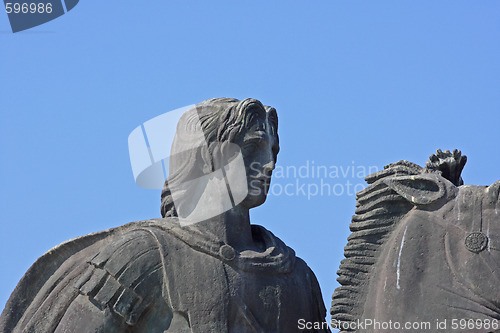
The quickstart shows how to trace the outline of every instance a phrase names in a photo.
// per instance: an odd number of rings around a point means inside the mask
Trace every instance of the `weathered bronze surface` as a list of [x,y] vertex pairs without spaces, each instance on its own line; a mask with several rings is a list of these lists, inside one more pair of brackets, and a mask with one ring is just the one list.
[[[333,324],[345,331],[371,332],[382,331],[406,331],[404,325],[409,322],[415,332],[499,332],[500,306],[500,236],[500,180],[490,186],[464,185],[460,175],[466,161],[459,151],[447,152],[438,151],[432,155],[424,168],[406,161],[402,161],[388,165],[384,170],[368,176],[365,180],[371,185],[357,194],[357,208],[350,227],[352,233],[345,248],[345,258],[340,265],[338,281],[342,285],[334,291],[331,310]],[[373,323],[367,327],[357,323]]]
[[[12,294],[0,319],[0,332],[246,332],[299,332],[298,321],[324,323],[326,312],[316,278],[305,262],[295,256],[295,252],[262,226],[250,225],[249,210],[265,202],[278,151],[277,118],[275,109],[263,105],[255,99],[238,100],[223,98],[205,101],[185,113],[179,122],[173,145],[169,176],[162,193],[161,218],[137,222],[70,240],[54,248],[37,260],[24,276]],[[232,205],[227,209],[221,208],[222,195],[225,190],[230,192]],[[227,165],[242,156],[243,168],[239,173]],[[316,332],[328,331],[327,325],[322,325]],[[240,180],[243,174],[243,186],[232,186]],[[200,134],[206,144],[197,144]]]

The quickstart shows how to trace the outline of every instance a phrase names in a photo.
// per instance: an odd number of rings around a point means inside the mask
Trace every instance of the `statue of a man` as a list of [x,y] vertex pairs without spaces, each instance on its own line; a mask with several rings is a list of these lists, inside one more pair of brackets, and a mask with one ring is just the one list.
[[312,332],[328,332],[320,289],[313,272],[292,250],[265,228],[250,223],[248,210],[265,202],[279,148],[276,110],[253,99],[241,100],[220,98],[208,100],[187,111],[180,119],[172,148],[169,176],[162,193],[162,218],[137,222],[78,238],[59,245],[38,259],[21,280],[9,300],[0,318],[1,332],[244,332],[303,332],[299,324],[309,323]]

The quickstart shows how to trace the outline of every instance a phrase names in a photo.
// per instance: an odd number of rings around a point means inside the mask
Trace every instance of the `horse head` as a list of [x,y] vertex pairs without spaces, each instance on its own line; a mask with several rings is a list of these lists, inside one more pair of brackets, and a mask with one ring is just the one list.
[[405,160],[390,165],[379,173],[366,177],[371,185],[357,194],[358,208],[350,226],[352,233],[349,237],[344,259],[338,272],[341,286],[334,292],[332,306],[332,321],[355,323],[373,323],[370,327],[351,325],[340,327],[343,331],[377,331],[375,324],[400,323],[429,323],[431,329],[437,330],[437,324],[447,320],[448,331],[453,320],[475,320],[484,323],[500,319],[500,207],[499,199],[500,181],[490,186],[478,186],[464,185],[456,168],[464,168],[462,163],[440,163],[440,171],[429,166],[422,168]]

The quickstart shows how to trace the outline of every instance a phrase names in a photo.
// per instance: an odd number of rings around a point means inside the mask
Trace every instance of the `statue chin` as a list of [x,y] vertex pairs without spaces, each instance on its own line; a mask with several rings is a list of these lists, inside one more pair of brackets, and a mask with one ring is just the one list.
[[252,194],[250,191],[246,198],[240,205],[241,206],[245,208],[249,209],[257,207],[261,205],[265,202],[267,198],[267,193],[262,192],[258,194]]

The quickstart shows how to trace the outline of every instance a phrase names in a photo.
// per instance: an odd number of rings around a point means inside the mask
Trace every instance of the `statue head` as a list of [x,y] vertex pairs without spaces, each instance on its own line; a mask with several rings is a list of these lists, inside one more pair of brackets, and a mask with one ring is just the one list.
[[275,167],[279,146],[277,130],[278,125],[276,110],[254,99],[239,100],[227,98],[216,98],[202,102],[185,112],[179,120],[172,145],[168,176],[161,197],[161,212],[163,217],[176,216],[190,216],[200,205],[204,205],[204,210],[219,206],[228,211],[236,206],[247,209],[253,208],[265,202],[269,188],[272,171]]

